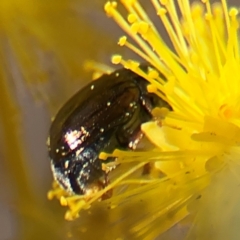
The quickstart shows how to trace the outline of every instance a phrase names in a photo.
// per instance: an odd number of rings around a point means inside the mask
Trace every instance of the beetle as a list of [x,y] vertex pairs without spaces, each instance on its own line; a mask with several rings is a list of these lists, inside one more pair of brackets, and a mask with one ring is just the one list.
[[[108,180],[108,171],[102,167],[103,161],[99,159],[100,152],[112,152],[115,148],[126,149],[135,149],[142,136],[141,131],[141,124],[153,119],[151,112],[155,106],[171,108],[168,104],[156,95],[147,91],[148,82],[143,78],[130,70],[123,68],[109,74],[105,74],[95,81],[91,82],[78,92],[60,109],[52,123],[49,135],[48,147],[52,171],[54,178],[64,190],[71,194],[89,195],[94,192],[98,191],[107,186]],[[146,65],[141,68],[147,70]],[[109,160],[114,161],[114,159]]]

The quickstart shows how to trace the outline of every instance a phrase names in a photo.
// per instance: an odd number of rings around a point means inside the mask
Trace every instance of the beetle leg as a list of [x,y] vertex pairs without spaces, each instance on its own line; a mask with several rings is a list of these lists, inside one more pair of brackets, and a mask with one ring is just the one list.
[[[110,181],[108,175],[108,173],[106,173],[105,172],[103,181],[100,182],[99,180],[99,184],[103,190],[105,188],[109,185]],[[111,198],[112,194],[113,194],[113,190],[111,189],[107,191],[101,196],[101,200],[105,200]]]
[[117,130],[115,136],[119,146],[121,146],[123,148],[129,148],[133,150],[134,150],[139,142],[143,136],[143,134],[141,131],[141,124],[144,122],[148,121],[151,117],[146,114],[146,110],[144,109],[138,109],[134,114],[131,119],[130,121],[129,121],[123,126]]
[[142,175],[149,175],[151,172],[152,167],[150,163],[146,163],[143,167]]
[[150,99],[144,96],[143,98],[142,96],[142,104],[145,108],[147,111],[147,112],[151,114],[151,113],[153,109],[153,107]]
[[133,150],[135,150],[138,144],[142,138],[144,134],[142,133],[140,129],[137,130],[139,131],[135,131],[137,132],[133,135],[131,137],[129,140],[128,147]]
[[141,125],[138,121],[134,121],[131,125],[126,128],[120,129],[116,132],[116,138],[120,146],[124,148],[128,148],[134,150],[142,137],[143,137],[143,133],[141,131]]

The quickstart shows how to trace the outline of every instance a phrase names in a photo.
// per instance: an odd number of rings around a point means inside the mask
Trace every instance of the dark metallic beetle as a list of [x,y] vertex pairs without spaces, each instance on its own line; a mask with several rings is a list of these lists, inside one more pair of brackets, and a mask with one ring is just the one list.
[[152,119],[151,110],[156,106],[171,108],[168,104],[155,95],[147,92],[147,88],[148,82],[144,79],[130,70],[124,69],[120,69],[109,75],[103,75],[97,80],[90,83],[74,95],[59,111],[54,120],[50,129],[50,133],[48,145],[52,171],[55,179],[65,190],[72,194],[81,194],[86,195],[103,188],[107,185],[107,172],[103,170],[102,165],[103,161],[98,158],[100,152],[111,152],[116,148],[126,149],[128,148],[135,149],[136,145],[140,139],[140,130],[141,124]]

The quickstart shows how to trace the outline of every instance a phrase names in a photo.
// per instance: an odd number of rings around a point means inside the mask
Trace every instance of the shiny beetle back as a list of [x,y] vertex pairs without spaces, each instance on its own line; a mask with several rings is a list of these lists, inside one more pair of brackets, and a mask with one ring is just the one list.
[[98,157],[101,151],[111,152],[116,148],[126,149],[130,148],[134,149],[138,141],[137,136],[139,135],[141,124],[152,119],[151,112],[152,108],[158,105],[169,107],[169,105],[155,95],[147,92],[147,81],[130,70],[124,69],[120,69],[109,75],[103,75],[97,80],[90,83],[74,95],[59,111],[54,120],[50,129],[49,144],[49,153],[51,161],[51,167],[55,180],[68,192],[74,194],[88,194],[97,191],[107,185],[107,174],[102,167],[102,162]]

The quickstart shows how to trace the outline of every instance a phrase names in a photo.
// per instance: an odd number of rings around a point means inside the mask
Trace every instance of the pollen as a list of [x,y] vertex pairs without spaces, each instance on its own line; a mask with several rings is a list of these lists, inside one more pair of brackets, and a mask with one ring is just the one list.
[[120,38],[118,43],[120,46],[124,46],[127,40],[127,38],[128,37],[124,36]]

